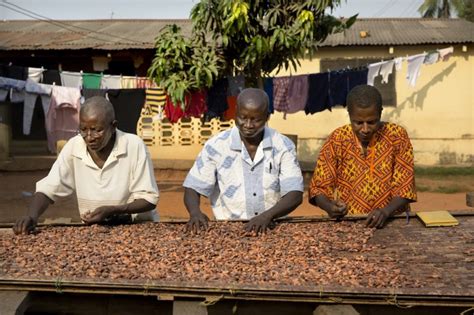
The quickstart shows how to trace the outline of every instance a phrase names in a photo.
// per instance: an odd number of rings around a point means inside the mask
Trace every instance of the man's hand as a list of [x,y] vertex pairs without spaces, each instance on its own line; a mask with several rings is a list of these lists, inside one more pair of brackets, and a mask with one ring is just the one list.
[[267,230],[273,226],[272,217],[268,215],[268,212],[264,212],[259,215],[252,218],[249,222],[244,225],[244,228],[246,232],[254,232],[257,234],[261,233],[264,234]]
[[102,206],[91,212],[88,212],[82,215],[81,214],[81,219],[87,224],[94,224],[102,222],[108,217],[114,214],[116,209],[116,207],[112,206]]
[[382,228],[386,221],[390,216],[390,214],[387,209],[381,208],[376,208],[378,209],[374,209],[371,213],[369,213],[367,218],[365,222],[365,226],[371,228]]
[[208,224],[209,218],[204,213],[200,212],[190,216],[190,219],[186,225],[186,232],[190,232],[196,234],[197,234],[202,230],[207,230],[208,228]]
[[37,223],[37,220],[36,220],[30,216],[24,216],[16,221],[15,225],[13,226],[13,230],[15,234],[28,234],[34,231],[35,228]]
[[342,201],[341,200],[331,201],[332,204],[327,212],[330,218],[341,218],[348,214],[348,210],[347,205]]

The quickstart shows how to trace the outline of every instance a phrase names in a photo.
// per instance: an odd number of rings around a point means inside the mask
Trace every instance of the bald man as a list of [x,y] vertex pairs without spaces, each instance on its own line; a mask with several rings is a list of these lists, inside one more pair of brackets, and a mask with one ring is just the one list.
[[265,232],[272,224],[273,219],[283,216],[291,212],[302,202],[303,186],[303,178],[296,155],[295,147],[292,141],[266,125],[269,118],[269,98],[263,90],[250,88],[242,91],[239,95],[237,101],[237,108],[234,128],[220,133],[207,141],[203,149],[197,158],[183,185],[185,187],[184,202],[191,217],[187,225],[188,231],[197,232],[208,227],[208,217],[200,210],[200,195],[204,196],[210,199],[214,217],[218,220],[250,220],[245,225],[245,230],[258,233]]
[[143,141],[136,135],[123,132],[117,129],[117,122],[112,104],[104,98],[97,96],[88,99],[81,107],[80,116],[79,134],[68,141],[60,153],[48,175],[36,184],[36,192],[30,205],[26,216],[18,220],[12,229],[17,234],[25,234],[34,230],[39,218],[54,201],[61,197],[68,196],[75,192],[77,197],[80,216],[85,223],[92,224],[102,222],[107,223],[128,222],[145,220],[156,221],[157,217],[155,207],[158,201],[159,194],[149,153]]

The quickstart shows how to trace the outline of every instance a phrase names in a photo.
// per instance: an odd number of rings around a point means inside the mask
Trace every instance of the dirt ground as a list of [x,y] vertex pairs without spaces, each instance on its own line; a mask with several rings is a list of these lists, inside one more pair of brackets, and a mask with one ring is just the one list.
[[[20,216],[26,213],[27,206],[35,189],[35,182],[47,175],[47,171],[29,171],[27,172],[0,172],[0,223],[12,223]],[[166,170],[154,170],[160,192],[160,199],[158,207],[161,220],[187,219],[188,215],[183,203],[183,192],[182,183],[186,175],[186,171]],[[418,202],[412,204],[412,211],[429,210],[454,210],[469,209],[466,205],[466,192],[449,194],[428,192],[418,192]],[[57,202],[48,209],[43,216],[43,219],[71,218],[72,222],[78,222],[79,218],[75,196]],[[320,209],[310,205],[307,201],[307,192],[305,192],[304,201],[291,215],[296,216],[321,216],[325,213]],[[202,197],[202,210],[211,216],[211,211],[208,200]],[[423,181],[423,185],[443,186],[443,182]],[[465,181],[471,181],[467,177]]]

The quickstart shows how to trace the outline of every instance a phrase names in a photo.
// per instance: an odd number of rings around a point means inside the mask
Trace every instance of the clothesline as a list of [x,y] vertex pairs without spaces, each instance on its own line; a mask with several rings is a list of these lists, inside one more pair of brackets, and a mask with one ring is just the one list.
[[[235,115],[237,94],[245,87],[245,79],[242,75],[218,79],[210,89],[196,92],[189,96],[184,110],[179,106],[174,106],[164,90],[159,88],[146,78],[142,77],[108,75],[52,70],[41,68],[0,65],[0,101],[5,101],[9,94],[11,103],[24,103],[23,132],[27,136],[30,132],[33,111],[38,97],[40,97],[45,117],[45,121],[50,151],[55,152],[56,139],[68,139],[77,133],[80,104],[85,99],[94,95],[107,95],[114,106],[122,130],[135,133],[137,122],[143,109],[152,114],[154,120],[167,118],[172,124],[184,117],[204,117],[205,121],[217,117],[221,119],[233,119]],[[415,86],[422,64],[432,64],[441,60],[446,61],[453,52],[453,46],[431,52],[396,58],[369,64],[365,67],[348,68],[337,71],[332,71],[302,75],[265,78],[264,88],[270,99],[270,112],[278,111],[287,114],[305,110],[306,114],[312,114],[326,110],[338,105],[345,105],[346,94],[355,86],[361,84],[373,85],[375,77],[382,75],[382,83],[387,83],[390,73],[401,70],[401,61],[408,61],[406,78],[410,86]]]
[[[133,88],[146,88],[157,87],[156,83],[151,81],[147,77],[133,76],[113,75],[98,73],[87,73],[82,71],[76,72],[71,71],[49,70],[44,68],[15,66],[11,64],[5,65],[0,70],[0,77],[8,76],[4,72],[10,68],[15,67],[14,71],[17,75],[17,79],[24,80],[29,78],[38,83],[55,84],[61,84],[62,86],[83,88],[90,89],[110,89]],[[384,60],[366,65],[369,70],[368,75],[368,84],[373,85],[373,79],[380,74],[383,76],[383,83],[388,83],[388,76],[392,71],[394,64],[397,71],[401,69],[401,61],[408,61],[410,66],[413,62],[413,71],[408,71],[407,80],[411,86],[415,86],[416,79],[419,74],[417,70],[422,63],[427,64],[431,64],[436,62],[440,59],[445,60],[453,53],[453,46],[442,49],[439,49],[415,55]],[[327,70],[328,73],[335,71]],[[47,75],[47,80],[43,79]],[[347,67],[350,70],[354,68]]]

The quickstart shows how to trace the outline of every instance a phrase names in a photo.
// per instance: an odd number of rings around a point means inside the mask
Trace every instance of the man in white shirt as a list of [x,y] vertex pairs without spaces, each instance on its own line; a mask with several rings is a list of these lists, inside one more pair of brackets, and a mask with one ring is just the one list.
[[250,88],[242,91],[239,95],[237,101],[237,109],[234,128],[222,132],[207,141],[203,149],[197,158],[184,183],[185,190],[184,201],[190,217],[187,227],[190,231],[197,232],[208,227],[208,218],[200,209],[200,195],[210,198],[214,216],[218,220],[251,220],[244,226],[247,231],[256,233],[265,232],[274,219],[288,214],[301,204],[303,192],[303,178],[296,155],[295,147],[291,140],[271,128],[265,127],[269,117],[268,109],[269,103],[268,97],[263,90]]
[[149,153],[144,143],[138,136],[118,130],[113,107],[109,101],[102,97],[97,96],[89,99],[83,104],[80,110],[80,117],[79,134],[69,140],[60,153],[48,175],[36,184],[36,192],[30,205],[26,216],[18,220],[12,229],[17,234],[24,234],[33,231],[41,214],[59,197],[64,197],[76,192],[80,215],[83,221],[88,224],[118,220],[120,221],[157,220],[155,207],[158,201],[159,194]]

